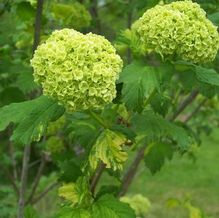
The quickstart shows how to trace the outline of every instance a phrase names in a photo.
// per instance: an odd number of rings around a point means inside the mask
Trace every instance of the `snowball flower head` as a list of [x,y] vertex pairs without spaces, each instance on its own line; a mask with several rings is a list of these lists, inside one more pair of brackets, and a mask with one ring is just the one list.
[[31,62],[34,69],[34,77],[36,82],[41,84],[45,95],[51,96],[61,102],[65,106],[68,111],[76,111],[102,107],[106,104],[111,102],[116,97],[116,90],[115,83],[122,68],[122,60],[116,53],[115,48],[103,37],[95,34],[89,33],[85,35],[72,29],[62,29],[64,30],[54,31],[47,41],[38,47]]
[[146,11],[142,17],[137,21],[134,24],[132,28],[140,38],[140,41],[144,44],[146,51],[154,51],[164,56],[179,57],[184,60],[196,63],[203,63],[213,61],[217,53],[219,46],[219,35],[217,31],[217,27],[212,24],[206,17],[206,13],[198,4],[188,0],[184,1],[179,1],[168,4],[162,6],[158,5]]

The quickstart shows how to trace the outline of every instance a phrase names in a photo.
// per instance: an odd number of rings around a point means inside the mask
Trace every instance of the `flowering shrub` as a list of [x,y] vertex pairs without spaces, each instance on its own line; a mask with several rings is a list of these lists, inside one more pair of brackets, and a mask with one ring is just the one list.
[[145,48],[148,52],[153,51],[157,52],[162,56],[177,56],[184,60],[196,63],[203,63],[212,61],[216,56],[219,45],[219,36],[217,31],[217,27],[212,24],[206,17],[206,13],[198,4],[191,1],[180,1],[167,4],[162,6],[158,5],[146,11],[142,17],[135,23],[132,28],[139,36],[142,43],[144,44]]
[[[122,59],[117,54],[111,43],[102,36],[90,33],[86,34],[86,19],[81,9],[74,10],[78,2],[65,0],[45,1],[28,0],[24,1],[7,0],[0,4],[0,25],[1,29],[0,52],[0,173],[0,197],[0,218],[16,217],[21,218],[39,217],[74,218],[134,218],[160,216],[168,217],[160,206],[154,210],[147,196],[143,196],[143,173],[154,174],[162,170],[164,165],[174,159],[174,164],[180,156],[189,157],[188,161],[194,161],[205,156],[197,157],[202,139],[215,132],[219,125],[218,111],[219,107],[219,55],[215,58],[219,45],[218,33],[216,28],[207,18],[205,11],[197,4],[187,0],[168,4],[164,0],[132,1],[130,5],[125,1],[80,1],[81,6],[93,20],[88,30],[98,32],[112,40],[119,50]],[[182,201],[174,196],[180,193],[176,190],[167,202],[168,207],[180,207],[188,210],[190,217],[210,217],[192,205],[189,193]],[[210,180],[218,175],[214,162],[218,157],[208,158],[196,164],[206,169],[206,180]],[[205,8],[211,21],[219,26],[218,11],[215,1],[206,0],[200,5]],[[162,191],[154,190],[162,187],[160,179],[158,186],[151,185],[152,177],[146,186],[151,188],[152,198],[160,198],[160,194],[168,192],[168,186]],[[147,11],[132,27],[133,19],[142,12],[142,8],[153,8]],[[190,177],[196,172],[198,186],[199,172],[194,171],[197,167],[193,169],[186,182],[190,185]],[[209,196],[216,194],[214,190],[218,185],[216,181]],[[179,210],[175,210],[172,217],[180,217]],[[31,63],[34,71],[32,75],[29,59],[33,52]],[[205,146],[205,151],[209,154],[211,147]],[[46,203],[44,211],[39,207],[42,203]],[[123,11],[127,12],[127,16],[121,18]],[[216,205],[219,200],[214,201],[207,203]],[[209,160],[212,164],[202,165]],[[214,155],[219,150],[212,150]],[[218,217],[211,212],[210,216]],[[75,31],[79,28],[83,33]],[[124,69],[122,60],[125,60]],[[179,170],[177,165],[174,170]],[[57,30],[48,36],[55,29]]]
[[67,110],[71,111],[84,110],[91,108],[96,108],[101,107],[110,102],[111,102],[116,95],[115,82],[122,67],[122,59],[117,55],[113,46],[104,37],[90,33],[85,35],[71,29],[62,29],[64,30],[54,31],[47,41],[38,47],[31,62],[34,69],[34,75],[35,81],[41,84],[45,95],[51,96],[57,99],[66,106]]

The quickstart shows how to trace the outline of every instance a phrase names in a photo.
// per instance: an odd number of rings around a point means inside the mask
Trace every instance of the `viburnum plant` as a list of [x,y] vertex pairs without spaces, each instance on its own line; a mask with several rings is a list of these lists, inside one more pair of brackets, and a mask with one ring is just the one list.
[[[58,187],[58,194],[61,199],[60,207],[54,217],[61,218],[126,218],[145,217],[150,206],[148,199],[138,193],[134,196],[125,196],[136,174],[139,164],[143,161],[153,174],[160,170],[166,159],[171,160],[174,153],[191,154],[194,146],[199,144],[199,135],[203,132],[201,128],[205,125],[212,126],[217,125],[217,121],[212,110],[207,121],[202,122],[202,113],[207,111],[208,107],[207,102],[217,101],[219,82],[219,76],[214,62],[219,46],[219,35],[216,26],[207,17],[206,13],[199,4],[187,0],[165,4],[161,2],[157,5],[145,11],[142,17],[128,26],[129,28],[120,33],[114,44],[109,41],[102,35],[89,32],[85,34],[70,28],[65,28],[53,31],[35,50],[37,42],[35,41],[34,54],[30,61],[33,69],[33,78],[37,85],[29,94],[29,100],[4,106],[0,110],[0,131],[7,130],[10,134],[10,139],[15,145],[24,147],[20,187],[18,195],[18,218],[27,217],[28,212],[24,215],[25,208],[35,203],[42,195],[35,196],[36,189],[40,179],[38,175],[42,174],[42,170],[46,162],[50,161],[56,168],[55,180],[51,187]],[[28,162],[31,157],[30,153],[34,146],[42,156],[42,161],[39,170],[28,194],[24,195],[27,182]],[[118,183],[109,185],[102,185],[103,173],[108,173],[110,177],[116,178]],[[88,25],[90,18],[89,12],[85,12],[88,21],[83,27]],[[72,21],[70,16],[68,20],[68,27]],[[60,3],[55,8],[61,7]],[[14,184],[16,190],[18,184]]]

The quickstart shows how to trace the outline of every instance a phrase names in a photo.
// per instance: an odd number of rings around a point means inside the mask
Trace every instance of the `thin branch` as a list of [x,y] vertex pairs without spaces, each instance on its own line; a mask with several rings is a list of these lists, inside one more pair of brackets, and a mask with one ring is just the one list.
[[[133,9],[129,9],[129,11],[127,17],[127,27],[130,28],[131,28],[133,17]],[[130,6],[132,4],[132,0],[129,0],[128,2],[128,6]]]
[[[30,145],[25,145],[25,147],[23,157],[23,162],[21,176],[21,184],[19,192],[18,213],[17,216],[17,218],[23,218],[24,214],[25,199],[26,185],[27,185],[28,167],[30,156]],[[33,54],[39,44],[40,40],[41,21],[42,17],[43,5],[44,0],[38,0],[37,3],[36,16],[35,21],[34,40],[33,46],[32,48]]]
[[35,22],[34,38],[33,49],[32,47],[33,54],[39,44],[40,43],[40,39],[41,23],[42,16],[43,6],[44,0],[38,0],[37,3],[36,15]]
[[[14,148],[13,143],[9,140],[8,145],[9,153],[9,157],[10,155],[13,171],[13,180],[17,181],[18,177],[17,165],[16,161]],[[10,136],[12,133],[12,127],[11,125],[8,129],[8,132],[7,133],[9,138],[10,138]]]
[[28,165],[30,157],[30,149],[31,151],[30,145],[26,145],[24,149],[23,160],[22,168],[21,179],[21,184],[19,192],[18,210],[17,218],[23,218],[24,216],[25,197],[26,188],[28,175]]
[[39,201],[49,192],[57,186],[58,186],[58,182],[55,182],[47,186],[43,192],[41,193],[35,198],[31,201],[31,204],[35,204]]
[[32,186],[32,189],[27,201],[26,200],[26,204],[30,203],[31,202],[33,198],[39,183],[45,167],[46,163],[46,158],[44,154],[43,153],[41,160],[40,167],[39,165],[38,171]]
[[14,153],[14,147],[11,141],[9,141],[9,153],[10,155],[13,168],[13,174],[14,180],[17,180],[18,179],[17,166],[17,165]]
[[[125,195],[135,176],[139,165],[144,157],[144,153],[146,148],[147,148],[147,145],[144,145],[143,147],[138,150],[136,157],[130,166],[127,172],[124,176],[122,180],[121,189],[120,193],[119,191],[119,196],[121,196]],[[170,121],[174,121],[178,116],[181,112],[183,112],[186,107],[193,102],[198,94],[198,90],[194,90],[181,104],[177,110],[173,115],[173,116],[169,118]]]
[[183,122],[186,123],[191,120],[194,116],[195,115],[198,113],[201,108],[205,103],[207,100],[208,99],[203,99],[205,100],[201,101],[199,105],[185,118]]
[[10,173],[8,169],[7,169],[2,165],[0,165],[1,168],[4,173],[10,182],[14,190],[18,197],[19,195],[19,190],[15,182],[15,180],[11,174]]
[[168,120],[172,121],[176,119],[179,115],[180,113],[184,111],[187,106],[196,98],[199,93],[198,90],[196,90],[192,91],[192,92],[184,101],[183,100],[179,107],[176,111]]
[[[133,16],[133,10],[134,9],[130,8],[128,13],[127,16],[127,28],[130,29],[132,24]],[[127,62],[130,63],[131,61],[132,56],[131,55],[131,50],[132,49],[128,48],[127,53]],[[132,0],[129,0],[128,2],[128,6],[130,6],[132,2]]]
[[93,193],[94,195],[96,187],[106,166],[105,164],[101,162],[97,168],[95,173],[91,180],[90,189],[92,194]]
[[28,167],[29,167],[29,169],[38,164],[39,163],[41,163],[41,159],[37,159],[39,160],[36,160],[31,163],[30,163]]
[[119,197],[124,195],[127,191],[135,176],[137,172],[137,170],[141,161],[144,157],[144,152],[147,147],[146,143],[144,146],[140,148],[134,160],[130,166],[127,172],[124,176],[122,180],[122,183],[121,188],[119,193]]
[[99,17],[98,8],[98,0],[91,0],[91,2],[90,13],[94,21],[96,21],[96,23],[97,33],[100,34],[102,33],[102,27],[101,22]]

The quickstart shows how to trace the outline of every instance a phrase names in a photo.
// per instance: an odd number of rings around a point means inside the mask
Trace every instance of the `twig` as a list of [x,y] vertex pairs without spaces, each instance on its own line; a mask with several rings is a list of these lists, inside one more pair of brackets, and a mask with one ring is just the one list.
[[208,99],[203,99],[205,100],[201,101],[199,105],[185,118],[183,122],[186,123],[192,119],[197,112],[199,112],[199,111],[203,105],[204,105],[207,100]]
[[11,158],[13,169],[13,174],[14,180],[17,180],[18,179],[17,166],[17,165],[14,153],[14,147],[11,141],[9,141],[9,153]]
[[[127,16],[127,28],[130,29],[132,24],[133,16],[133,10],[134,9],[130,8],[128,13]],[[132,58],[131,54],[131,50],[132,49],[128,48],[127,53],[127,62],[130,63],[131,61],[131,56]],[[128,2],[128,6],[129,8],[132,2],[132,0],[129,0]]]
[[95,173],[91,180],[90,189],[92,194],[93,193],[94,195],[96,187],[104,170],[106,166],[105,164],[101,162],[97,168]]
[[122,183],[119,194],[119,197],[123,196],[127,191],[137,172],[138,167],[141,161],[144,157],[144,153],[147,146],[146,144],[142,147],[141,147],[137,153],[137,154],[134,160],[129,168],[127,172],[124,176],[122,180]]
[[9,169],[7,169],[2,165],[0,165],[0,166],[2,170],[3,172],[4,170],[4,173],[10,182],[15,191],[17,195],[18,197],[19,195],[19,190],[15,182],[15,180],[8,170]]
[[93,19],[94,20],[96,21],[97,33],[100,34],[102,33],[102,28],[99,16],[98,9],[98,0],[91,0],[91,2],[90,13]]
[[199,94],[198,90],[193,90],[195,91],[191,91],[193,92],[181,103],[179,107],[176,111],[168,120],[172,121],[176,119],[181,112],[183,112],[186,107],[192,102],[193,102],[193,101],[197,96]]
[[32,47],[33,54],[39,44],[40,43],[40,39],[41,23],[42,16],[43,6],[44,0],[38,0],[37,3],[36,15],[35,22],[34,38],[33,49]]
[[28,165],[30,157],[30,145],[26,145],[24,149],[23,160],[22,168],[21,179],[21,184],[19,192],[18,210],[17,218],[23,218],[24,216],[25,197],[25,195],[27,182],[28,172]]
[[35,198],[31,201],[31,204],[35,204],[39,201],[50,191],[58,185],[58,182],[55,182],[47,186],[43,192],[41,193]]
[[46,158],[44,154],[43,153],[41,160],[40,167],[39,165],[38,171],[32,186],[32,189],[27,201],[26,200],[26,204],[30,203],[32,200],[36,191],[38,185],[40,181],[43,171],[45,167],[46,162]]
[[41,163],[41,159],[37,159],[39,160],[34,161],[31,163],[30,163],[28,167],[29,167],[29,169],[38,164],[39,163]]
[[[144,153],[146,148],[147,148],[147,145],[144,145],[143,147],[138,150],[136,157],[130,166],[127,172],[124,176],[122,180],[121,187],[121,191],[119,192],[119,196],[123,196],[127,191],[135,176],[139,165],[144,157]],[[182,103],[177,110],[173,115],[173,116],[169,118],[170,121],[174,121],[178,116],[181,112],[183,112],[186,107],[191,103],[192,103],[198,94],[198,90],[194,90]]]

